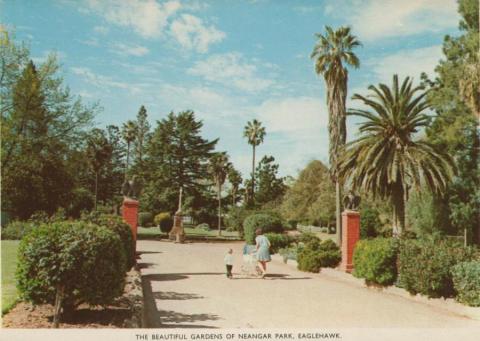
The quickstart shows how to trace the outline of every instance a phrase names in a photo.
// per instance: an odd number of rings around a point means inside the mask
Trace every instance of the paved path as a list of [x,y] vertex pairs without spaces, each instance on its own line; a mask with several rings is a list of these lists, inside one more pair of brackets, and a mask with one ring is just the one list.
[[[145,297],[146,319],[149,327],[166,328],[360,328],[364,327],[379,328],[451,328],[480,327],[480,322],[463,317],[400,297],[379,292],[356,286],[346,281],[333,278],[326,275],[301,272],[281,262],[275,261],[269,263],[270,278],[265,280],[247,277],[241,274],[242,257],[241,255],[242,243],[198,243],[176,244],[164,241],[139,241],[137,248],[141,255],[140,261]],[[233,269],[234,279],[230,280],[226,278],[224,272],[223,257],[229,246],[234,249],[235,264]]]

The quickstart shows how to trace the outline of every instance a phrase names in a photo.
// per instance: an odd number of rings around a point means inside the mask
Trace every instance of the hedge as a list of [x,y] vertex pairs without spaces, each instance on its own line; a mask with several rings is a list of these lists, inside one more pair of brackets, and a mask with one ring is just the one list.
[[107,305],[123,293],[125,277],[125,253],[118,235],[106,228],[84,222],[57,222],[40,226],[24,237],[19,246],[18,255],[18,264],[16,273],[17,287],[22,298],[35,304],[45,303],[54,304],[57,292],[63,292],[63,300],[62,305],[65,310],[68,306],[71,310],[80,303],[86,303],[92,305]]
[[456,299],[459,302],[467,304],[471,306],[480,307],[480,261],[476,261],[464,262],[460,263],[453,267],[452,272],[452,276],[455,290],[457,294]]
[[294,240],[294,238],[290,237],[289,236],[285,234],[273,233],[266,233],[265,235],[268,239],[270,243],[270,253],[273,254],[278,253],[280,249],[286,248],[290,246],[290,245]]
[[280,218],[276,216],[268,214],[262,213],[249,215],[245,220],[243,224],[244,235],[244,239],[247,243],[252,245],[255,244],[255,238],[256,236],[255,231],[259,228],[261,228],[263,233],[267,233],[271,232],[278,233],[282,233],[283,231],[282,222]]
[[152,226],[154,221],[154,217],[152,213],[148,212],[141,212],[139,213],[138,214],[138,222],[139,226],[144,227],[150,227]]
[[398,257],[398,284],[413,294],[419,293],[431,297],[450,297],[454,296],[455,292],[453,284],[452,273],[454,266],[462,262],[473,260],[475,253],[475,249],[468,247],[464,247],[457,242],[431,238],[429,239],[415,240],[409,239],[401,241],[400,250]]
[[398,240],[382,238],[375,238],[377,239],[365,240],[359,240],[354,248],[353,261],[354,269],[353,274],[355,277],[364,278],[367,283],[376,283],[382,285],[390,285],[394,283],[397,277],[397,270],[396,266],[398,247]]
[[322,242],[318,239],[313,239],[306,243],[304,247],[298,250],[297,258],[298,268],[299,270],[304,271],[318,273],[322,267],[335,267],[341,262],[341,253],[339,247],[331,240],[326,240]]
[[35,228],[36,224],[32,222],[26,221],[11,221],[6,227],[2,227],[1,234],[1,240],[21,240],[24,236],[30,232]]

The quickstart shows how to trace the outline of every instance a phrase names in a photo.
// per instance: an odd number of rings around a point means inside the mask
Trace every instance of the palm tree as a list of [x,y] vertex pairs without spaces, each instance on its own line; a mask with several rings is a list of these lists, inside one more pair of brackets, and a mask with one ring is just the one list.
[[436,150],[433,145],[420,139],[415,139],[414,135],[419,129],[428,125],[429,119],[425,112],[429,105],[425,100],[426,92],[421,92],[418,96],[414,95],[424,89],[420,86],[412,88],[412,82],[408,76],[399,87],[398,76],[394,75],[391,89],[383,83],[376,87],[372,85],[368,88],[372,93],[366,97],[356,94],[352,98],[360,101],[372,110],[353,109],[348,114],[362,117],[367,120],[359,125],[360,136],[357,140],[350,142],[339,164],[339,175],[342,179],[351,181],[353,189],[362,189],[384,199],[389,198],[393,206],[393,229],[394,235],[399,235],[403,232],[405,225],[405,205],[408,189],[412,188],[418,190],[424,184],[433,192],[440,194],[444,192],[454,170],[454,163],[445,151]]
[[225,182],[228,172],[231,166],[230,165],[226,152],[220,152],[212,155],[210,160],[209,169],[214,181],[217,188],[218,210],[218,235],[221,236],[221,190],[222,186]]
[[228,181],[231,183],[232,187],[232,192],[231,190],[232,198],[232,206],[235,206],[237,192],[242,181],[241,173],[232,166],[229,170],[228,175],[227,173]]
[[131,120],[130,120],[123,124],[122,131],[122,136],[125,141],[126,141],[127,145],[127,157],[125,171],[125,179],[127,173],[129,164],[130,146],[132,142],[136,139],[137,133],[137,126],[135,122]]
[[357,38],[351,34],[349,27],[341,27],[335,31],[331,27],[326,26],[327,35],[315,34],[318,39],[310,58],[315,59],[315,70],[317,74],[324,76],[327,90],[327,103],[329,115],[328,129],[329,131],[329,152],[330,174],[336,186],[336,222],[337,240],[341,242],[341,220],[340,183],[338,177],[338,160],[346,141],[346,103],[348,76],[348,69],[342,65],[345,63],[358,69],[360,63],[358,57],[352,52],[353,48],[361,45]]
[[265,128],[261,126],[261,122],[260,122],[255,119],[248,122],[244,129],[244,135],[247,139],[249,144],[252,145],[253,152],[252,165],[252,170],[251,193],[251,197],[250,199],[253,204],[254,202],[255,176],[255,150],[258,145],[262,143],[266,134]]

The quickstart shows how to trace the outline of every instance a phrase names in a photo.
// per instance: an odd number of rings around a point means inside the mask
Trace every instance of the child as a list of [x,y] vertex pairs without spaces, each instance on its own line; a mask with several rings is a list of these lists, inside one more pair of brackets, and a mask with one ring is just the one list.
[[226,272],[227,278],[232,279],[233,258],[232,253],[233,255],[233,250],[230,248],[224,258],[224,261],[226,265],[226,269],[227,273]]

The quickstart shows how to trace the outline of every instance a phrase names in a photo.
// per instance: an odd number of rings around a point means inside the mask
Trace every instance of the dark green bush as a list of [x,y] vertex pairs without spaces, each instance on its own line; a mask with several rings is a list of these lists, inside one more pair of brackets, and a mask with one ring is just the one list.
[[270,253],[273,254],[278,253],[281,248],[286,248],[293,242],[293,238],[285,234],[273,233],[268,233],[264,235],[268,238],[268,239],[271,245],[270,248]]
[[319,237],[317,237],[314,233],[310,232],[302,232],[298,240],[300,242],[304,244],[306,244],[310,242],[311,241],[316,241],[320,242],[321,241]]
[[362,239],[372,238],[377,237],[378,233],[377,230],[382,226],[379,216],[378,210],[371,208],[367,207],[361,211],[360,237]]
[[115,232],[119,237],[123,245],[125,251],[126,259],[126,270],[128,271],[135,263],[135,244],[131,228],[123,219],[122,217],[114,215],[108,214],[101,214],[93,212],[88,215],[82,217],[83,220],[108,229]]
[[327,240],[323,242],[318,239],[312,239],[306,243],[304,247],[298,250],[297,258],[298,270],[318,273],[322,267],[336,267],[341,260],[341,253],[339,247],[331,240]]
[[453,286],[452,273],[453,267],[461,262],[473,260],[475,250],[468,247],[464,247],[457,242],[453,242],[448,240],[431,238],[421,240],[405,239],[401,240],[400,249],[398,256],[398,273],[399,277],[398,284],[413,294],[419,293],[432,297],[453,297],[455,292]]
[[88,189],[82,188],[77,188],[72,191],[72,196],[70,204],[67,210],[68,215],[75,218],[79,218],[82,211],[91,211],[94,207],[94,197]]
[[20,240],[27,234],[35,228],[38,224],[28,221],[11,221],[6,227],[2,227],[1,234],[1,240]]
[[236,231],[238,231],[240,236],[243,236],[243,224],[245,219],[254,212],[243,207],[232,207],[228,212],[228,214],[225,222],[228,227],[228,229],[233,229]]
[[467,304],[471,306],[480,307],[480,261],[476,260],[477,261],[464,262],[460,263],[453,267],[452,272],[452,276],[455,290],[457,294],[456,299],[459,302]]
[[278,233],[283,233],[282,220],[277,216],[267,214],[263,213],[250,215],[246,218],[243,225],[244,233],[244,240],[249,244],[255,244],[255,239],[256,235],[255,233],[256,229],[261,228],[264,234],[265,233],[273,232]]
[[170,213],[168,212],[161,212],[155,216],[154,221],[155,225],[159,226],[161,232],[168,233],[170,232],[173,226],[173,219]]
[[398,248],[398,241],[393,239],[379,238],[374,239],[358,241],[355,247],[353,257],[354,270],[353,274],[355,277],[364,278],[368,282],[384,285],[390,285],[394,283],[397,277],[397,271],[396,264]]
[[154,218],[153,214],[149,212],[140,212],[138,215],[138,225],[144,227],[149,227],[153,226]]
[[20,244],[18,252],[18,263],[16,275],[17,281],[17,287],[22,298],[35,304],[45,303],[54,304],[57,291],[63,290],[64,306],[74,307],[82,302],[92,305],[105,305],[111,303],[114,298],[120,296],[124,290],[125,270],[125,254],[120,239],[117,234],[105,228],[84,222],[57,222],[42,225],[24,237]]

